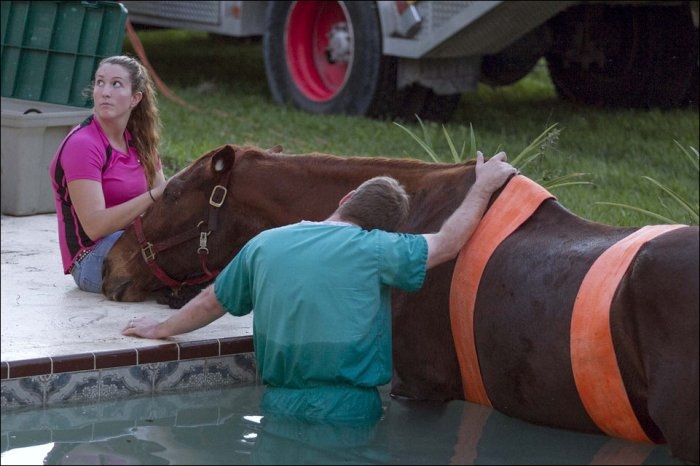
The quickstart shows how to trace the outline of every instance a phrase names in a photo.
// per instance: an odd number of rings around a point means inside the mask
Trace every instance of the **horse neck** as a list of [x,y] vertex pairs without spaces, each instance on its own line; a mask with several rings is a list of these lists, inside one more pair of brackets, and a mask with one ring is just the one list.
[[470,170],[473,174],[473,166],[462,164],[438,164],[412,160],[375,157],[341,157],[322,154],[307,154],[303,155],[269,155],[245,166],[234,183],[239,189],[236,199],[244,199],[254,210],[265,212],[271,223],[280,225],[302,220],[323,220],[332,214],[341,198],[364,181],[372,177],[386,175],[394,177],[403,184],[410,195],[416,211],[423,210],[423,204],[440,205],[445,203],[450,204],[447,193],[454,195],[455,191],[467,193]]

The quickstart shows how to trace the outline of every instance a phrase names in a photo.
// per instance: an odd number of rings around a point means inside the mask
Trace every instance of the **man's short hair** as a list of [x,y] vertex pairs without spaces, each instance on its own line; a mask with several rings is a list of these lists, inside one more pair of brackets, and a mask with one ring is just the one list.
[[408,219],[409,207],[409,197],[404,188],[397,180],[388,176],[378,176],[365,181],[358,187],[350,198],[338,208],[338,212],[342,218],[357,224],[366,230],[379,229],[387,231],[395,231]]

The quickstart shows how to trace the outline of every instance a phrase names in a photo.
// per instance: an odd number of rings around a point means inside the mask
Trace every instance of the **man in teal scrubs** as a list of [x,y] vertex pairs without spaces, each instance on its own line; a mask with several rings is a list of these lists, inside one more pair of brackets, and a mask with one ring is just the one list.
[[261,405],[264,414],[290,416],[307,420],[352,423],[379,420],[382,410],[378,387],[389,382],[392,374],[391,347],[391,287],[412,291],[421,288],[427,269],[454,258],[477,226],[492,194],[516,171],[507,161],[503,151],[485,162],[479,151],[476,163],[476,180],[461,204],[435,234],[408,234],[392,232],[407,218],[409,200],[402,186],[390,177],[379,177],[368,180],[342,198],[334,214],[322,222],[302,222],[264,231],[250,240],[209,286],[162,324],[146,317],[131,321],[122,334],[158,339],[192,331],[210,323],[227,312],[240,316],[254,311],[253,328],[256,363],[262,381],[266,386]]

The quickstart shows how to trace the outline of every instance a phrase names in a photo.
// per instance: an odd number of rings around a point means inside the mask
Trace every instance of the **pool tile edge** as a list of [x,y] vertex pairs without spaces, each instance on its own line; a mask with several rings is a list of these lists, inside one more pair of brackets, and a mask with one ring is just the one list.
[[109,351],[12,361],[2,361],[2,373],[0,403],[3,411],[27,407],[43,407],[60,404],[87,403],[167,392],[187,391],[257,383],[257,377],[251,336],[245,336],[181,343],[170,343],[137,349]]

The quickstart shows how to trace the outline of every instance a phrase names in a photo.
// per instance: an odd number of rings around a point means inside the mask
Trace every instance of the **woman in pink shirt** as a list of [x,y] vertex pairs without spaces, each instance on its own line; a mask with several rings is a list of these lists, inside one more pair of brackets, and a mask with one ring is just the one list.
[[128,225],[161,195],[166,183],[158,151],[161,125],[153,82],[144,66],[129,56],[113,56],[102,60],[97,69],[92,89],[94,106],[92,115],[82,123],[71,130],[60,146],[50,166],[50,172],[54,193],[58,224],[58,232],[64,272],[72,275],[81,290],[100,293],[102,284],[102,262],[110,249]]

